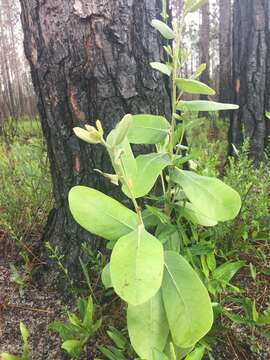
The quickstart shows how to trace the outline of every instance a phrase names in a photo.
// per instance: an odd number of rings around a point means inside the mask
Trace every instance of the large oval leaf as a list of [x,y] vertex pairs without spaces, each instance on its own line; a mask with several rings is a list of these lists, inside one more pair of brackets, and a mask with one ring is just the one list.
[[211,101],[203,100],[197,100],[187,101],[181,100],[177,105],[177,110],[183,111],[196,112],[204,112],[204,111],[208,112],[226,110],[234,110],[239,108],[239,106],[234,104],[220,103]]
[[137,214],[127,208],[114,199],[94,189],[83,186],[74,186],[69,193],[69,204],[70,210],[75,220],[85,229],[92,233],[109,240],[117,240],[122,236],[132,231],[137,227],[138,219]]
[[178,346],[184,348],[192,347],[198,341],[210,330],[213,322],[213,315],[211,303],[207,290],[196,273],[185,259],[180,255],[172,251],[169,251],[165,253],[165,265],[164,276],[162,286],[162,292],[163,300],[171,333],[174,343]]
[[127,319],[129,336],[132,345],[138,355],[143,359],[154,360],[153,351],[155,349],[162,352],[166,344],[169,332],[169,328],[160,290],[154,296],[142,305],[135,306],[129,305],[127,312]]
[[128,132],[128,139],[130,143],[137,144],[157,144],[165,139],[169,132],[170,125],[168,121],[162,116],[143,114],[138,115],[133,115],[133,120]]
[[194,209],[206,217],[218,221],[226,221],[235,218],[239,212],[241,207],[241,200],[240,196],[237,192],[217,178],[201,176],[193,172],[182,170],[176,168],[173,173],[172,178],[173,181],[181,186],[189,200],[193,205]]
[[159,31],[162,36],[167,39],[170,40],[174,39],[175,37],[174,31],[165,23],[159,20],[155,19],[153,20],[152,20],[151,24],[155,29]]
[[145,302],[155,295],[161,286],[164,262],[163,248],[160,242],[155,237],[150,234],[140,225],[136,230],[119,239],[114,247],[111,257],[110,265],[111,279],[115,292],[124,300],[130,304],[135,305],[139,305]]
[[193,79],[189,79],[177,78],[176,81],[177,86],[179,87],[181,91],[188,93],[195,94],[214,95],[215,95],[215,90],[212,89],[207,85],[199,81]]
[[[133,195],[137,198],[141,197],[149,193],[149,192],[153,187],[158,177],[162,171],[165,167],[171,164],[171,162],[168,155],[157,153],[152,153],[145,155],[141,155],[136,158],[137,167],[139,170],[135,177],[132,180],[132,189]],[[122,188],[123,192],[129,197],[131,197],[130,192],[125,184]]]
[[196,209],[192,203],[186,202],[185,206],[181,208],[181,211],[182,215],[195,224],[198,224],[203,226],[210,227],[217,225],[218,222],[204,215]]

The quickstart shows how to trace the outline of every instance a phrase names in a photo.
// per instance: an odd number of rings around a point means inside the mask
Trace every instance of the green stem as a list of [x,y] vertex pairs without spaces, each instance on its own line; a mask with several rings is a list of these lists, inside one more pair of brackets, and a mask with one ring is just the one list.
[[131,199],[136,212],[138,216],[139,221],[139,225],[143,225],[144,226],[141,209],[137,202],[137,201],[132,190],[132,185],[131,187],[129,179],[130,180],[127,175],[124,164],[122,158],[122,156],[120,156],[121,169],[123,174],[123,178],[124,182],[128,189],[131,196]]
[[[172,110],[171,125],[171,130],[169,148],[169,155],[172,161],[174,157],[174,140],[176,125],[176,121],[175,117],[176,111],[176,107],[177,103],[182,95],[182,92],[177,98],[177,84],[176,86],[177,73],[179,65],[179,54],[182,35],[183,28],[184,24],[184,17],[177,26],[175,44],[173,48],[173,54],[172,73],[171,78],[172,82],[171,105]],[[173,185],[171,179],[173,169],[173,165],[169,169],[169,178],[168,182],[167,195],[165,201],[165,211],[167,215],[170,215],[172,210],[172,191]]]

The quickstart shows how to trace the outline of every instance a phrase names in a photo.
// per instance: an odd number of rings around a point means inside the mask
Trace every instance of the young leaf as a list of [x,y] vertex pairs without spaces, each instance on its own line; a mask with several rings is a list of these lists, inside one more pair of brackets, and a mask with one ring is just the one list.
[[270,120],[270,112],[265,112],[265,116],[268,117],[266,118]]
[[213,313],[210,299],[207,291],[197,274],[185,259],[180,255],[172,251],[167,251],[165,254],[165,265],[164,276],[162,286],[162,293],[164,304],[171,333],[174,342],[178,347],[187,348],[191,347],[205,335],[211,328],[213,321]]
[[135,231],[119,239],[114,247],[111,257],[110,268],[112,282],[115,292],[124,300],[130,304],[135,305],[140,305],[148,300],[157,293],[161,285],[163,272],[164,258],[162,245],[155,237],[150,234],[140,225]]
[[156,30],[160,32],[160,33],[165,39],[170,40],[174,39],[175,37],[174,31],[165,23],[159,20],[155,19],[153,20],[152,20],[151,24]]
[[201,346],[195,349],[189,354],[187,356],[185,359],[186,360],[202,360],[205,353],[205,347],[203,346]]
[[132,121],[132,115],[127,113],[117,125],[115,129],[111,132],[113,134],[111,143],[109,144],[113,146],[117,145],[120,145],[124,140],[127,135],[130,125],[131,127]]
[[111,278],[110,273],[110,263],[109,263],[103,268],[101,278],[103,284],[106,289],[111,288],[112,286]]
[[[135,198],[138,198],[148,194],[153,187],[156,181],[162,170],[166,167],[171,164],[171,162],[168,156],[163,154],[155,153],[145,155],[141,155],[136,158],[137,167],[139,170],[136,176],[132,180],[132,191]],[[126,196],[131,197],[131,195],[126,185],[121,188],[126,195]]]
[[177,80],[176,78],[176,83],[180,90],[187,93],[195,94],[214,95],[215,95],[215,91],[205,84],[199,81],[192,79],[188,79],[178,78]]
[[153,351],[155,349],[162,352],[166,344],[169,332],[169,328],[162,300],[161,291],[158,291],[155,295],[146,302],[141,305],[136,306],[128,305],[127,316],[128,330],[131,343],[137,354],[143,359],[154,360]]
[[91,296],[90,295],[86,304],[85,311],[83,318],[83,326],[86,328],[90,328],[92,326],[93,322],[93,314],[94,310],[93,301]]
[[83,186],[74,186],[69,193],[69,206],[74,219],[84,228],[90,232],[109,240],[116,240],[134,230],[137,226],[137,214],[127,208],[117,201],[110,197],[94,189]]
[[158,62],[151,62],[150,65],[152,68],[170,77],[172,69],[171,71],[171,69],[168,65]]
[[48,325],[48,329],[54,331],[58,332],[60,336],[64,341],[69,339],[74,338],[79,334],[79,330],[78,327],[70,323],[66,323],[54,322],[55,323],[51,323]]
[[135,144],[157,144],[161,142],[165,139],[169,132],[170,125],[168,121],[164,117],[160,116],[144,114],[139,115],[133,115],[133,120],[128,132],[127,136],[130,143]]
[[82,348],[82,342],[78,340],[68,340],[64,342],[61,347],[70,355],[75,358],[78,358],[80,355]]
[[137,167],[135,158],[128,140],[126,136],[123,141],[118,145],[114,145],[115,139],[115,134],[116,130],[112,130],[108,136],[106,140],[107,144],[109,145],[109,149],[108,149],[112,164],[114,168],[117,175],[125,173],[127,177],[131,179],[132,177],[136,175],[137,171]]
[[200,176],[193,172],[182,170],[176,168],[173,173],[172,180],[176,183],[180,185],[193,206],[193,208],[206,217],[218,221],[226,221],[235,218],[239,212],[241,207],[241,199],[239,194],[234,190],[223,182],[216,178]]
[[243,261],[239,261],[235,262],[231,262],[222,264],[222,265],[215,269],[213,273],[212,274],[213,279],[218,280],[224,283],[224,284],[228,284],[233,277],[245,264],[245,262]]
[[8,353],[3,353],[1,354],[0,355],[2,360],[22,360],[20,356],[13,355]]
[[208,112],[226,110],[234,110],[239,108],[239,106],[234,104],[220,103],[211,101],[203,100],[195,100],[187,101],[181,100],[177,105],[177,110],[183,111],[194,112],[204,112],[204,111]]
[[192,76],[193,79],[195,79],[199,77],[200,77],[200,76],[206,68],[206,64],[204,63],[200,65],[199,66],[196,70],[194,74]]
[[188,10],[188,12],[194,12],[198,10],[210,0],[194,0],[193,3],[193,4]]

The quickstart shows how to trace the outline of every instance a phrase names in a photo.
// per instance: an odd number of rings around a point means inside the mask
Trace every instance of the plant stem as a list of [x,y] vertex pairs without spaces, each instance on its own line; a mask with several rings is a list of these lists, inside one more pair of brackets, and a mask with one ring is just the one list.
[[130,183],[130,180],[127,175],[124,164],[122,158],[122,156],[120,156],[121,169],[123,174],[123,179],[130,193],[132,202],[139,219],[139,224],[144,226],[143,220],[142,217],[141,209],[137,202],[137,201],[132,190],[132,187]]
[[[173,48],[172,69],[172,73],[171,78],[172,82],[171,99],[171,107],[172,111],[171,124],[171,130],[169,148],[169,155],[172,161],[174,157],[174,140],[176,125],[176,121],[175,117],[176,111],[176,107],[177,103],[182,95],[182,92],[177,98],[177,87],[176,82],[177,76],[177,72],[179,65],[179,54],[182,35],[183,28],[184,24],[184,16],[176,26],[176,33],[175,44]],[[173,185],[171,179],[173,167],[172,165],[169,169],[169,178],[168,182],[167,195],[165,201],[165,213],[170,216],[172,209],[172,189]]]

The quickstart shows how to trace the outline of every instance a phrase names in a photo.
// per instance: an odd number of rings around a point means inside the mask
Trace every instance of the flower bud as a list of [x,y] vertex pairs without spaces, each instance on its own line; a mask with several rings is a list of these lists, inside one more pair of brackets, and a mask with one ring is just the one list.
[[[102,142],[102,137],[97,130],[93,127],[91,127],[95,130],[89,131],[88,131],[79,127],[74,127],[73,130],[76,136],[82,140],[88,143],[93,144],[98,144]],[[90,128],[90,127],[89,125],[88,128]]]

